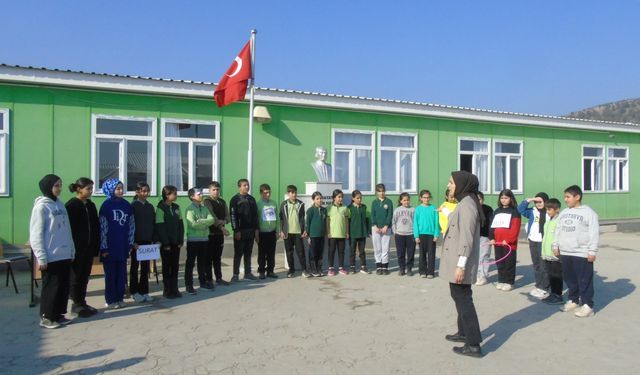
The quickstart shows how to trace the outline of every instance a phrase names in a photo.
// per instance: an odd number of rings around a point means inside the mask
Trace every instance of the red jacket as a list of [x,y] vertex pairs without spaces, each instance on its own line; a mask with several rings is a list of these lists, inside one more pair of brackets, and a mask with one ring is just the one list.
[[509,228],[490,228],[489,234],[489,238],[495,240],[495,246],[500,246],[504,240],[511,246],[512,250],[516,250],[521,227],[521,216],[516,208],[501,208],[494,210],[494,217],[499,214],[511,214],[510,224]]

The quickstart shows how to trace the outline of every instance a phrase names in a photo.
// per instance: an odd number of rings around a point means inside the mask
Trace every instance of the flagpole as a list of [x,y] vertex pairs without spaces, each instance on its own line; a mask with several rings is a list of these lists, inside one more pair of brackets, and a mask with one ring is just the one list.
[[254,97],[255,89],[254,85],[255,77],[255,39],[257,31],[256,29],[252,29],[251,32],[250,46],[251,54],[251,68],[250,91],[249,123],[249,134],[247,162],[247,178],[250,183],[250,189],[254,188],[253,187],[252,173],[253,167],[253,141],[252,137],[253,133],[253,119]]

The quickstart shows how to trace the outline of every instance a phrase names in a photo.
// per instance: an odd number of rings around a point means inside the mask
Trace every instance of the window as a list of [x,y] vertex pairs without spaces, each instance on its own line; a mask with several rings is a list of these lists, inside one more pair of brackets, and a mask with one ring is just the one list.
[[494,141],[494,191],[497,193],[504,189],[509,189],[516,193],[522,192],[522,142],[498,141]]
[[479,178],[479,188],[481,192],[489,192],[489,141],[487,140],[459,139],[459,169],[473,173]]
[[607,191],[629,191],[628,160],[628,149],[620,147],[608,147],[607,164]]
[[8,195],[9,193],[9,118],[9,111],[6,109],[0,109],[0,195]]
[[385,186],[387,191],[391,193],[410,192],[416,192],[416,150],[417,138],[416,134],[383,133],[379,133],[379,179]]
[[333,171],[334,181],[342,183],[343,189],[349,191],[357,189],[365,193],[373,193],[373,183],[374,171],[373,154],[374,132],[363,132],[340,130],[334,130],[333,135],[333,143],[334,147],[333,156]]
[[156,119],[114,116],[94,115],[92,119],[92,177],[97,183],[97,192],[102,194],[101,187],[104,181],[110,178],[117,178],[122,181],[128,195],[134,194],[137,182],[146,181],[151,187],[151,195],[155,194],[156,146],[155,147]]
[[604,191],[604,147],[600,146],[583,146],[582,169],[583,173],[583,190],[595,192]]
[[179,193],[184,194],[192,187],[207,189],[211,181],[218,179],[218,161],[219,123],[215,122],[163,119],[162,124],[163,139],[162,146],[162,184],[176,186]]

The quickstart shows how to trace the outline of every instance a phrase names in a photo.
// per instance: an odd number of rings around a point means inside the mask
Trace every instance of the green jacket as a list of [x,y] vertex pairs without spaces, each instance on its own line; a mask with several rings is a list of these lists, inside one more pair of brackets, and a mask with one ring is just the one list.
[[371,215],[371,225],[380,228],[385,227],[383,226],[391,227],[393,215],[393,203],[389,198],[385,198],[382,202],[377,198],[372,202]]
[[278,212],[278,206],[276,202],[271,199],[265,202],[262,198],[257,201],[257,209],[259,228],[259,232],[279,232],[279,226],[277,210]]
[[367,216],[367,209],[366,205],[362,204],[358,207],[352,204],[351,203],[348,207],[350,214],[349,234],[351,239],[360,238],[364,238],[368,237],[371,233],[371,227],[369,224],[369,220]]
[[326,228],[327,212],[325,207],[320,207],[312,206],[306,211],[305,220],[305,226],[307,229],[308,236],[313,238],[322,237],[326,236]]
[[187,241],[200,242],[208,241],[209,228],[215,221],[208,208],[201,204],[193,203],[187,207],[185,213]]
[[163,246],[175,245],[182,246],[184,239],[184,226],[179,206],[173,202],[169,207],[162,201],[160,201],[157,206],[156,215],[156,231],[159,240]]

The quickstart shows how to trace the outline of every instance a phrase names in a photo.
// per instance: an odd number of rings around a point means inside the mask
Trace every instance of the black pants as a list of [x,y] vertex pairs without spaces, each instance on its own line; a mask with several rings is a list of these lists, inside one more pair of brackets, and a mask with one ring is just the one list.
[[244,271],[245,275],[250,274],[251,272],[251,259],[254,239],[255,239],[255,230],[240,230],[240,240],[236,240],[234,236],[234,249],[233,272],[234,275],[239,275],[240,262],[244,257]]
[[46,270],[42,271],[42,288],[40,302],[40,315],[52,321],[58,321],[61,316],[66,314],[69,295],[71,260],[62,260],[48,263]]
[[[504,260],[496,264],[498,273],[498,283],[504,283],[513,285],[515,281],[516,267],[516,255],[517,253],[514,249],[509,256]],[[506,247],[494,245],[495,251],[495,256],[496,260],[503,258],[508,252],[508,248]]]
[[300,234],[294,234],[288,233],[284,241],[285,249],[287,257],[288,266],[289,268],[288,273],[291,274],[295,272],[295,268],[294,249],[298,256],[300,264],[304,271],[307,271],[307,266],[303,241]]
[[259,232],[258,257],[258,272],[262,274],[266,272],[269,273],[273,273],[275,266],[275,257],[277,236],[275,231],[271,232]]
[[359,255],[361,267],[366,267],[366,259],[365,250],[366,238],[350,238],[350,265],[353,269],[355,267],[355,263],[356,251],[357,250]]
[[555,261],[543,260],[543,265],[545,269],[546,274],[548,277],[548,284],[550,285],[550,289],[551,293],[561,296],[563,289],[562,264],[560,261]]
[[210,235],[208,243],[208,256],[205,261],[207,262],[206,269],[206,277],[207,281],[213,281],[213,276],[211,272],[211,266],[213,266],[213,273],[217,281],[222,279],[221,264],[221,259],[224,247],[224,236],[221,234],[218,235]]
[[[131,254],[129,284],[129,292],[132,296],[137,293],[144,295],[149,293],[149,283],[150,261],[137,261],[137,251],[132,249]],[[144,242],[140,241],[138,245],[147,245],[151,242]]]
[[176,245],[171,245],[169,250],[161,249],[162,270],[164,290],[164,294],[171,293],[178,293],[178,274],[179,268],[180,246]]
[[413,235],[400,235],[396,234],[395,237],[396,248],[398,259],[398,264],[400,271],[405,269],[411,270],[414,264],[415,248],[415,240]]
[[76,256],[70,266],[70,289],[69,294],[74,306],[86,306],[86,297],[88,284],[94,257],[87,249],[76,249]]
[[586,258],[574,256],[561,255],[562,270],[563,277],[568,289],[567,293],[568,299],[578,304],[586,304],[592,308],[594,307],[593,298],[594,293],[593,278],[593,262],[588,262]]
[[542,290],[545,290],[549,289],[549,278],[546,272],[541,254],[542,248],[542,243],[529,240],[529,246],[533,267],[534,271],[535,283],[535,287]]
[[207,241],[187,241],[187,256],[185,264],[185,272],[184,276],[185,282],[185,286],[189,286],[193,287],[193,269],[195,264],[197,264],[198,279],[200,286],[205,285],[207,280],[206,281],[205,260],[208,243]]
[[420,241],[419,247],[420,251],[419,258],[419,273],[422,275],[429,275],[433,276],[435,272],[436,244],[434,241],[434,235],[425,235],[421,234],[419,237]]
[[324,237],[310,237],[309,255],[309,259],[310,269],[312,273],[321,273],[322,271],[323,256],[324,244]]
[[455,304],[458,316],[457,317],[458,334],[459,334],[465,337],[465,343],[469,345],[479,345],[482,341],[480,328],[476,311],[473,301],[471,285],[467,284],[459,284],[449,283],[451,296]]
[[344,265],[345,251],[345,242],[346,242],[344,238],[329,238],[328,247],[329,245],[328,254],[328,263],[330,268],[334,268],[334,261],[336,249],[338,253],[338,265],[341,269]]

